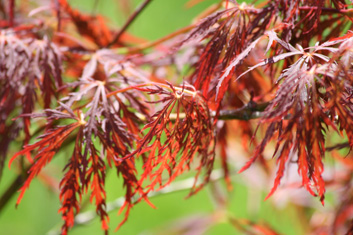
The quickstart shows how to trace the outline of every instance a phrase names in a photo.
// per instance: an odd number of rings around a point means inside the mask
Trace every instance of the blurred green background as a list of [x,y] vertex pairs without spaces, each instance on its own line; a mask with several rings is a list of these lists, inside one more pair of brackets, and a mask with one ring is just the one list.
[[[132,209],[128,222],[116,233],[129,235],[138,234],[153,234],[161,228],[166,228],[175,221],[192,216],[213,213],[215,209],[209,186],[191,198],[185,199],[188,191],[182,191],[154,197],[151,200],[158,209],[153,209],[143,201]],[[0,228],[1,234],[12,235],[22,234],[33,235],[48,234],[49,231],[60,231],[61,217],[57,212],[60,206],[57,192],[50,191],[39,179],[35,179],[26,193],[19,207],[15,209],[16,197],[12,198],[0,215]],[[294,206],[287,206],[280,210],[273,206],[271,200],[263,202],[266,192],[260,192],[259,197],[249,197],[251,190],[239,180],[240,176],[234,175],[234,187],[232,191],[227,193],[229,200],[227,211],[239,219],[244,218],[254,222],[267,223],[282,234],[294,235],[303,234],[297,210]],[[151,40],[155,40],[189,24],[199,13],[209,6],[218,2],[217,0],[206,0],[190,9],[186,7],[187,0],[154,0],[136,20],[128,31],[136,36]],[[119,8],[118,0],[102,0],[98,1],[90,0],[73,0],[69,2],[74,6],[90,13],[92,12],[105,15],[110,21],[111,26],[120,26],[125,22],[126,17]],[[109,171],[107,177],[106,188],[108,201],[112,201],[125,193],[121,181],[116,176],[115,171]],[[44,170],[52,175],[62,176],[62,170],[70,153],[70,149],[62,151]],[[103,234],[99,219],[95,218],[92,223],[82,226],[76,226],[71,231],[70,235],[93,234]],[[226,221],[220,221],[205,234],[243,234]],[[16,176],[16,172],[5,167],[2,180],[0,184],[0,193],[1,195]],[[110,232],[112,232],[122,219],[122,215],[117,216],[117,211],[112,211],[110,215]],[[250,204],[259,204],[258,211],[249,210]],[[132,10],[142,1],[133,0],[131,5]],[[91,210],[92,207],[85,207]],[[223,186],[223,181],[219,182]],[[171,234],[167,232],[163,234]]]

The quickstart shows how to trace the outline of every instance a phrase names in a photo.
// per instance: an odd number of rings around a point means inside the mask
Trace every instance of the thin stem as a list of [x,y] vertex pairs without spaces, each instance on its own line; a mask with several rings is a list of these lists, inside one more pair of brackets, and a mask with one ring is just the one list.
[[[194,23],[190,25],[177,30],[161,38],[151,42],[144,43],[140,45],[133,47],[129,48],[127,47],[116,49],[121,53],[131,53],[131,54],[139,52],[156,46],[175,37],[179,35],[187,32],[191,30],[198,25],[196,24],[198,23]],[[220,3],[213,5],[200,14],[197,18],[202,19],[215,12],[216,11],[222,6],[222,2],[218,2]]]
[[[231,110],[221,110],[217,118],[220,120],[245,120],[256,119],[261,117],[263,112],[269,104],[269,102],[260,103],[258,104],[252,101],[246,105],[240,108]],[[127,87],[119,90],[114,91],[108,94],[107,98],[114,96],[119,93],[122,93],[134,89],[142,87],[152,86],[156,85],[167,89],[172,90],[168,85],[161,83],[155,83],[145,83]],[[197,95],[197,91],[191,91],[184,88],[178,87],[174,87],[174,90],[182,92],[194,97]],[[172,120],[177,117],[176,114],[171,114],[169,118]],[[179,112],[179,118],[185,117],[185,114]],[[211,112],[211,117],[216,117],[216,112]],[[144,121],[144,116],[140,115],[141,120]]]
[[[321,11],[325,12],[336,13],[340,13],[344,14],[348,13],[353,12],[353,9],[343,9],[339,10],[341,9],[329,8],[321,8]],[[315,6],[303,6],[298,8],[300,9],[298,10],[306,11],[315,10],[319,8]]]
[[[132,86],[127,87],[122,89],[117,90],[108,94],[107,97],[108,98],[119,93],[122,93],[127,91],[130,90],[142,87],[150,86],[154,86],[156,85],[167,89],[172,90],[171,87],[165,84],[161,83],[152,82],[150,83],[145,83]],[[195,91],[191,91],[184,88],[178,87],[174,87],[174,90],[182,92],[188,94],[192,96],[195,96],[197,92]]]
[[187,32],[194,28],[196,25],[197,24],[193,24],[188,26],[187,26],[176,31],[161,38],[155,41],[149,42],[146,43],[135,47],[129,48],[127,49],[129,53],[136,53],[141,51],[158,45],[179,35]]
[[[269,102],[263,102],[265,103],[260,103],[252,106],[246,105],[244,107],[236,109],[228,110],[221,110],[219,115],[217,117],[218,120],[246,120],[257,119],[262,117],[262,113],[265,109],[268,106]],[[172,121],[178,119],[182,119],[186,117],[186,113],[171,113],[168,118]],[[136,116],[143,122],[147,121],[145,116],[139,113],[135,113]],[[212,118],[216,117],[216,112],[214,111],[210,113]]]
[[15,0],[10,0],[9,3],[9,10],[8,8],[9,14],[9,26],[12,27],[14,26],[14,12],[15,4]]
[[113,45],[118,42],[121,36],[128,28],[142,11],[143,11],[152,0],[145,0],[135,11],[129,18],[122,28],[120,30],[115,37],[107,46],[107,47],[111,47]]
[[56,14],[57,20],[57,30],[58,32],[61,31],[61,11],[60,4],[58,0],[56,0],[54,1]]
[[326,151],[340,150],[341,149],[350,147],[350,146],[349,142],[345,142],[343,143],[337,144],[333,146],[326,147]]
[[18,175],[10,185],[5,192],[1,195],[0,200],[0,215],[1,213],[1,212],[5,207],[9,201],[13,196],[22,186],[27,177],[27,171],[30,169],[28,168],[26,169],[25,169],[23,174]]
[[[250,102],[250,103],[240,108],[232,110],[221,110],[219,115],[218,118],[220,120],[232,120],[236,119],[237,120],[245,120],[256,119],[261,117],[263,112],[269,104],[269,102],[260,103],[258,104],[254,102]],[[215,115],[214,113],[213,116]]]

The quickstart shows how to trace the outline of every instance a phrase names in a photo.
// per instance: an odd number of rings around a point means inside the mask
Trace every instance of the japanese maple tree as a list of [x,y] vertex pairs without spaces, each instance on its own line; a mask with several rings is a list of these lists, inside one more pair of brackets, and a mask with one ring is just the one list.
[[[80,213],[83,199],[87,195],[101,221],[101,228],[107,233],[110,226],[117,226],[117,231],[128,219],[129,213],[134,205],[143,201],[154,207],[149,198],[177,181],[179,176],[192,173],[195,182],[189,186],[191,197],[213,179],[215,170],[220,169],[228,190],[232,190],[232,176],[254,167],[262,169],[273,182],[266,199],[276,194],[276,190],[283,185],[283,178],[289,169],[296,168],[297,181],[291,187],[303,188],[324,205],[326,192],[332,190],[340,198],[331,212],[333,216],[328,224],[308,227],[307,233],[338,234],[353,232],[353,213],[352,186],[353,160],[349,151],[353,146],[353,35],[351,30],[353,18],[353,1],[337,0],[289,0],[255,1],[251,4],[234,0],[218,0],[201,14],[196,21],[183,28],[152,42],[137,37],[129,33],[129,28],[153,1],[143,0],[120,29],[108,24],[106,18],[97,14],[89,14],[73,7],[68,0],[22,1],[0,1],[0,176],[6,164],[19,172],[19,176],[0,198],[0,211],[12,196],[17,196],[17,206],[22,201],[33,179],[42,174],[42,170],[65,148],[72,153],[67,159],[58,188],[63,222],[61,233],[66,235],[74,225],[76,216]],[[110,225],[107,206],[106,173],[112,168],[123,183],[124,201],[119,210],[126,215],[119,225]],[[272,227],[230,217],[231,224],[243,233],[277,234]],[[243,151],[250,155],[241,168],[234,167],[236,159],[229,150],[234,140],[242,143]],[[332,161],[341,162],[340,175],[325,174],[325,170],[332,168]],[[23,147],[12,154],[11,143]],[[202,1],[190,0],[188,8]],[[334,160],[325,162],[325,157]]]

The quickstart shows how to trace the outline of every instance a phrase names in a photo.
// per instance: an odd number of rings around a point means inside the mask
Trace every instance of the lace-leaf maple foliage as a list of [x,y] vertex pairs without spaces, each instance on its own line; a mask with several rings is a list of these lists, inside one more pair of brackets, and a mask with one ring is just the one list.
[[[47,1],[53,7],[33,9],[30,13],[30,19],[27,12],[12,1],[1,5],[0,9],[5,18],[1,20],[0,49],[0,175],[8,155],[10,143],[19,139],[24,147],[9,160],[9,164],[26,174],[26,179],[20,187],[19,204],[31,182],[53,158],[58,152],[74,143],[59,186],[61,206],[59,210],[63,217],[62,235],[75,225],[75,216],[80,212],[82,197],[88,193],[105,232],[109,229],[105,183],[107,168],[114,168],[123,182],[126,198],[121,210],[125,210],[125,216],[118,228],[127,221],[131,207],[143,200],[150,204],[149,195],[169,185],[179,176],[189,171],[194,173],[195,179],[189,195],[194,194],[209,182],[216,162],[220,161],[226,183],[231,189],[228,133],[231,125],[238,125],[244,148],[252,156],[240,171],[246,170],[258,160],[267,173],[271,170],[266,159],[265,149],[274,139],[273,156],[278,164],[273,186],[266,199],[276,192],[289,164],[296,163],[302,186],[324,204],[327,180],[323,177],[325,153],[332,152],[334,159],[343,160],[334,147],[327,148],[330,131],[348,139],[348,143],[336,147],[353,147],[353,94],[352,59],[353,34],[347,29],[352,26],[351,3],[341,0],[289,1],[285,0],[265,1],[249,5],[231,0],[221,1],[204,12],[208,15],[196,23],[152,43],[141,44],[142,40],[126,32],[128,26],[150,1],[145,1],[129,19],[120,32],[110,29],[103,16],[83,14],[65,0]],[[332,228],[336,231],[349,228],[347,205],[341,205]],[[257,119],[259,125],[255,129],[249,119]],[[227,119],[239,119],[237,123],[230,123]],[[255,150],[249,147],[250,141],[255,145]],[[161,50],[157,47],[168,40]],[[153,46],[152,52],[142,53]],[[264,133],[255,136],[257,129]],[[352,199],[344,199],[352,206]],[[21,156],[26,156],[25,167]],[[58,21],[56,25],[49,24],[54,20]]]

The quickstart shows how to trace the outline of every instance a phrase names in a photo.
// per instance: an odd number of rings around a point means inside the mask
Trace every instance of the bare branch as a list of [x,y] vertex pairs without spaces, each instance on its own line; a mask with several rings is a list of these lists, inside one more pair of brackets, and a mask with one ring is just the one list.
[[117,34],[113,40],[109,43],[107,47],[111,47],[113,45],[117,42],[118,42],[121,36],[128,28],[137,17],[147,6],[152,0],[145,0],[135,11],[129,18],[127,21]]
[[265,102],[263,103],[257,104],[254,102],[249,102],[249,103],[241,108],[233,110],[221,110],[218,119],[223,120],[235,120],[233,119],[240,120],[245,120],[256,119],[262,117],[262,113],[266,108],[269,104],[269,102]]

